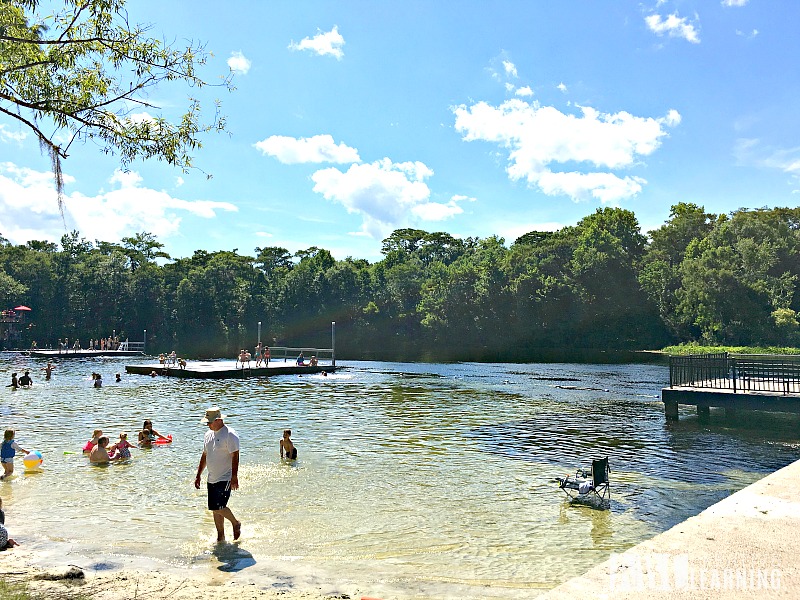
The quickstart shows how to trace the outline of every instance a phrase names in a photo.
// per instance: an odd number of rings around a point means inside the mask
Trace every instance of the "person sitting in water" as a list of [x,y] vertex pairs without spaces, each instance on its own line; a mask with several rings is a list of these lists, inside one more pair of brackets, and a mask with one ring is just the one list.
[[83,452],[86,453],[90,452],[97,444],[100,437],[102,437],[102,429],[95,429],[93,432],[92,438],[88,441],[83,448]]
[[104,464],[122,457],[117,454],[115,454],[116,446],[108,447],[109,437],[103,436],[98,439],[98,443],[94,446],[89,454],[89,461],[94,464]]
[[152,421],[148,419],[143,422],[143,429],[139,432],[138,441],[140,446],[145,447],[150,447],[153,441],[157,439],[162,439],[167,440],[168,438],[160,434],[160,433],[153,429]]
[[297,450],[290,438],[291,434],[291,430],[287,429],[283,431],[283,436],[279,443],[280,455],[281,459],[285,458],[293,460],[297,459]]
[[93,386],[96,388],[101,388],[102,386],[102,378],[101,374],[97,373],[94,373],[93,376],[94,381]]
[[44,370],[45,372],[46,380],[52,379],[51,378],[52,372],[55,366],[51,363],[53,362],[48,362],[47,365]]
[[18,377],[16,372],[15,372],[13,373],[12,374],[11,382],[12,383],[5,387],[11,387],[16,390],[19,386]]
[[10,548],[20,545],[14,539],[10,538],[7,530],[5,527],[5,514],[2,508],[2,500],[0,497],[0,550],[4,550]]
[[32,385],[32,380],[29,374],[29,370],[25,370],[24,374],[19,380],[19,385],[22,387],[31,387]]
[[121,382],[121,375],[120,373],[116,373],[115,376],[115,382],[117,383]]

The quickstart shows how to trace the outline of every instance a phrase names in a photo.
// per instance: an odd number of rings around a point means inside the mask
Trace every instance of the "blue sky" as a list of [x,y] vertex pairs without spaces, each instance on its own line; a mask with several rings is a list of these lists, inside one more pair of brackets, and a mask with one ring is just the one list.
[[[282,246],[293,252],[313,246],[327,248],[337,257],[380,259],[380,241],[396,228],[413,227],[461,236],[503,236],[508,244],[530,230],[552,230],[574,223],[604,205],[633,210],[645,232],[662,225],[675,202],[693,202],[721,214],[743,207],[796,206],[800,189],[800,72],[794,64],[800,53],[800,3],[793,0],[537,1],[344,1],[176,2],[136,0],[127,5],[131,21],[152,24],[151,34],[173,41],[199,40],[215,55],[202,73],[209,81],[234,70],[234,93],[210,87],[199,92],[207,111],[219,97],[231,135],[206,135],[194,161],[199,169],[186,174],[157,162],[131,164],[127,173],[93,145],[75,146],[62,167],[67,178],[65,227],[56,205],[49,162],[34,138],[9,118],[0,118],[0,233],[15,244],[34,239],[59,240],[66,230],[78,229],[85,239],[113,241],[142,230],[154,233],[174,257],[189,256],[196,249],[253,251],[258,246]],[[169,117],[186,105],[187,88],[165,85],[147,98]]]

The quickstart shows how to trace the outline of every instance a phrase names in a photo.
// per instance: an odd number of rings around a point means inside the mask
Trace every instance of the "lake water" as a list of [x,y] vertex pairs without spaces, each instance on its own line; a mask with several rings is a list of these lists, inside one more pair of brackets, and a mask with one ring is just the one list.
[[[31,368],[36,386],[29,390],[5,390],[0,405],[3,427],[16,428],[21,446],[42,451],[45,458],[41,473],[26,473],[18,456],[14,478],[0,485],[11,535],[39,553],[41,563],[71,563],[88,570],[152,564],[260,585],[401,598],[529,598],[666,529],[799,457],[800,439],[796,416],[750,413],[732,421],[715,411],[705,423],[687,409],[678,423],[666,423],[659,391],[668,381],[668,368],[661,365],[516,364],[344,362],[336,375],[217,381],[183,380],[125,375],[123,366],[139,359],[60,359],[51,382],[43,379],[44,360],[2,353],[3,373]],[[240,488],[228,504],[244,524],[241,542],[217,546],[203,488],[195,491],[193,482],[206,428],[198,422],[207,406],[218,404],[242,439]],[[172,446],[134,450],[131,462],[104,467],[90,466],[79,450],[97,426],[114,441],[125,430],[133,441],[145,418],[153,419],[156,430],[175,437]],[[612,469],[612,503],[606,511],[568,503],[552,479],[607,455]],[[278,444],[283,428],[291,428],[300,459],[293,465],[279,460]],[[104,388],[91,388],[90,372],[102,372]],[[113,384],[113,373],[123,372],[123,383]]]

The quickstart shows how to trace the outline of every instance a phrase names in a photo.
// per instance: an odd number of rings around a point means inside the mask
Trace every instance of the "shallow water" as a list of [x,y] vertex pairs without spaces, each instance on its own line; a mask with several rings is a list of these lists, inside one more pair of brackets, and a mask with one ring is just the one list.
[[[15,428],[22,447],[41,450],[45,458],[41,473],[26,472],[18,456],[15,477],[0,485],[12,536],[41,551],[42,561],[67,561],[89,570],[128,566],[142,560],[219,575],[231,572],[258,585],[361,592],[396,597],[529,598],[676,524],[797,457],[800,440],[795,416],[751,413],[732,421],[716,412],[704,423],[686,409],[678,423],[666,424],[658,395],[668,380],[667,368],[659,365],[345,363],[336,375],[217,381],[163,379],[124,374],[124,367],[137,359],[61,359],[51,381],[43,380],[44,361],[5,353],[0,358],[4,373],[32,369],[36,386],[29,390],[5,391],[0,406],[3,427]],[[193,481],[206,427],[198,423],[207,405],[218,404],[242,439],[240,486],[229,505],[244,523],[242,539],[238,544],[215,545],[212,519],[205,507],[205,489],[194,490]],[[133,450],[133,460],[105,467],[90,466],[79,450],[97,426],[115,441],[124,429],[134,441],[144,418],[151,418],[158,431],[175,435],[172,446]],[[567,503],[552,479],[608,454],[612,470],[612,509],[605,511]],[[300,459],[294,464],[279,460],[278,444],[283,428],[292,428]],[[89,373],[102,372],[104,388],[92,389]],[[114,372],[123,372],[123,383],[113,384]]]

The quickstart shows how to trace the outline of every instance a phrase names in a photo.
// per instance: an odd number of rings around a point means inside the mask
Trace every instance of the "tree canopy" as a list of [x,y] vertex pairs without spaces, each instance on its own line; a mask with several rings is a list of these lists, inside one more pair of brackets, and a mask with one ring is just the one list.
[[[181,82],[196,90],[209,84],[197,72],[210,56],[201,44],[191,42],[185,47],[178,47],[149,36],[149,27],[130,23],[124,0],[65,0],[63,10],[51,13],[45,11],[53,5],[35,0],[3,0],[0,4],[0,111],[34,133],[51,159],[60,200],[63,189],[61,165],[75,141],[97,143],[102,152],[118,156],[123,167],[138,159],[157,159],[184,170],[193,168],[193,153],[201,147],[200,134],[225,129],[225,118],[220,114],[218,102],[210,121],[203,121],[200,100],[189,96],[188,106],[182,115],[170,117],[148,99],[148,92],[165,82]],[[231,90],[231,79],[229,74],[218,85]]]
[[21,303],[31,307],[34,327],[24,332],[26,343],[55,344],[60,337],[102,338],[114,330],[135,340],[148,330],[148,348],[198,356],[232,355],[254,343],[257,324],[262,322],[263,340],[272,345],[327,347],[331,321],[336,321],[339,355],[363,358],[507,360],[532,358],[542,349],[641,349],[693,341],[739,345],[799,345],[800,209],[741,209],[728,215],[710,215],[700,206],[679,202],[664,225],[644,236],[633,212],[617,208],[601,208],[572,226],[548,233],[530,232],[508,246],[498,237],[459,239],[447,233],[401,228],[383,240],[383,259],[372,264],[362,259],[335,260],[329,251],[315,246],[293,253],[282,247],[257,247],[252,255],[232,251],[195,251],[191,257],[171,259],[153,234],[141,231],[118,242],[87,241],[76,230],[63,236],[59,245],[35,240],[17,246],[0,237],[0,293],[9,308]]

